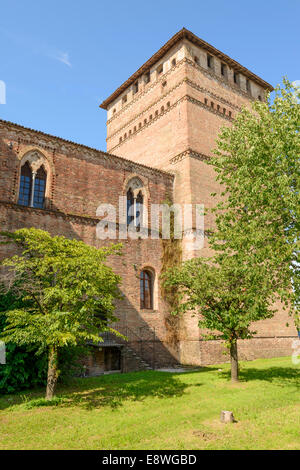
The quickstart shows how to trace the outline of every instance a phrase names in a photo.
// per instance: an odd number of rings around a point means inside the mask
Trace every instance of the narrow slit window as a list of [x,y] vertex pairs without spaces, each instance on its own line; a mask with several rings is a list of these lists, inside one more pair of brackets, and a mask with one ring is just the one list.
[[137,93],[139,89],[138,82],[136,82],[133,86],[133,94],[136,94]]
[[148,84],[149,83],[151,78],[150,77],[150,71],[149,71],[145,74],[144,78],[145,84]]
[[46,183],[47,176],[46,172],[42,166],[37,172],[35,179],[34,186],[34,188],[33,207],[38,208],[44,208]]
[[127,225],[129,225],[134,219],[134,213],[133,215],[134,207],[134,198],[133,193],[131,189],[130,188],[127,192]]
[[237,85],[239,85],[239,74],[236,72],[235,71],[233,75],[234,83]]
[[207,54],[207,67],[211,69],[213,68],[213,57],[211,55]]
[[249,79],[246,79],[246,89],[249,94],[251,94],[251,87]]
[[147,270],[143,270],[140,274],[140,308],[143,309],[153,309],[153,277],[151,272]]
[[141,191],[140,191],[136,199],[136,224],[137,230],[141,230],[140,229],[143,225],[142,220],[143,222],[143,196]]
[[26,206],[30,206],[31,195],[32,187],[32,171],[27,161],[22,167],[21,170],[20,184],[19,193],[18,204]]

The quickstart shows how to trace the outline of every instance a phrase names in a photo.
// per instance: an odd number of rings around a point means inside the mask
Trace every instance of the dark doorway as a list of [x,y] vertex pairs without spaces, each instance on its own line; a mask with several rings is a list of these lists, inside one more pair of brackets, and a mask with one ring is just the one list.
[[110,347],[112,348],[104,348],[104,361],[105,365],[104,366],[106,371],[120,370],[121,368],[121,353],[119,348],[115,347]]

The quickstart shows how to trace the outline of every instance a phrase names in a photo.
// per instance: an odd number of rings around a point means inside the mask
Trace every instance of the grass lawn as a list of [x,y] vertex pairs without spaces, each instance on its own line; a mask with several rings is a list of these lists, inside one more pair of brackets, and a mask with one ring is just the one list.
[[[241,364],[241,383],[233,386],[229,381],[229,364],[205,367],[201,371],[178,374],[153,371],[111,375],[88,379],[75,379],[67,386],[58,388],[56,405],[45,406],[44,401],[39,399],[44,396],[44,389],[0,398],[0,449],[171,449],[300,449],[300,367],[292,364],[291,357],[245,362]],[[232,424],[221,424],[219,420],[220,410],[233,410],[237,422]]]

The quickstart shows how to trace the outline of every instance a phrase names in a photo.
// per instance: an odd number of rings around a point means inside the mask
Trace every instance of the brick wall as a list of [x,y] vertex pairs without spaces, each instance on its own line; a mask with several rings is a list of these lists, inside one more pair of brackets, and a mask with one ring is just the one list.
[[[99,220],[95,215],[99,203],[109,203],[118,206],[118,197],[125,194],[126,182],[136,175],[141,178],[146,187],[149,198],[148,203],[160,203],[168,197],[172,196],[173,184],[172,175],[94,150],[63,141],[15,125],[1,122],[0,127],[0,224],[1,230],[14,230],[24,227],[37,227],[48,231],[53,234],[79,239],[93,246],[100,247],[119,240],[99,240],[96,235],[96,227]],[[129,239],[123,240],[123,257],[113,256],[107,261],[122,278],[121,291],[124,295],[124,299],[116,303],[116,312],[121,322],[126,324],[136,331],[145,328],[155,329],[156,336],[163,342],[166,334],[165,319],[166,307],[160,295],[160,276],[162,246],[160,240],[149,239],[139,239],[135,240]],[[33,148],[41,152],[50,161],[51,175],[51,198],[48,202],[47,209],[39,209],[24,207],[17,204],[20,164],[24,155]],[[139,271],[145,267],[150,267],[155,274],[155,310],[141,310],[139,294]],[[10,246],[1,246],[0,257],[2,258],[12,253]],[[173,357],[166,344],[161,353]]]

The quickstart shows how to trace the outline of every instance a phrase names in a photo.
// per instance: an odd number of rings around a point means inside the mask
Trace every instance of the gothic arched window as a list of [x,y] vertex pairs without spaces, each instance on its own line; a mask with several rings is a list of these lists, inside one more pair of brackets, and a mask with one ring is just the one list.
[[36,166],[32,168],[27,160],[26,163],[21,167],[20,184],[19,191],[18,204],[25,206],[39,208],[44,208],[47,174],[43,165],[42,165],[35,171]]
[[126,190],[127,200],[127,225],[130,225],[129,229],[133,229],[133,231],[140,231],[143,226],[145,226],[147,217],[147,208],[146,210],[147,198],[146,193],[143,182],[139,177],[135,176],[136,177],[131,178],[127,184]]
[[130,188],[127,192],[127,225],[129,225],[134,219],[134,198],[133,193],[131,189]]
[[143,309],[153,309],[153,276],[151,272],[147,270],[142,270],[140,274],[140,308]]
[[30,206],[32,190],[32,171],[27,161],[22,167],[21,170],[20,184],[19,193],[18,204],[26,206]]
[[34,192],[33,203],[33,207],[38,208],[44,208],[45,193],[46,185],[46,180],[47,176],[46,172],[43,167],[44,166],[40,167],[36,174],[34,184]]

